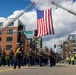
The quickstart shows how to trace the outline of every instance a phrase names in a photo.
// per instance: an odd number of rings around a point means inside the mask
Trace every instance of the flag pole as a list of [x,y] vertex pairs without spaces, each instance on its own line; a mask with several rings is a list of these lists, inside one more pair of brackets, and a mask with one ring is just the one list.
[[64,7],[60,5],[55,3],[56,2],[51,2],[52,4],[61,8],[72,14],[76,16],[76,11],[71,10]]

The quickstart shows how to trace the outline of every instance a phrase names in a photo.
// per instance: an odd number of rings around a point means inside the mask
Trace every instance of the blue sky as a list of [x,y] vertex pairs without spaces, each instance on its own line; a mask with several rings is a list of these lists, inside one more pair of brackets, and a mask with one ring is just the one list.
[[12,14],[15,10],[19,10],[23,9],[31,3],[30,0],[0,0],[0,17],[5,17],[6,18]]

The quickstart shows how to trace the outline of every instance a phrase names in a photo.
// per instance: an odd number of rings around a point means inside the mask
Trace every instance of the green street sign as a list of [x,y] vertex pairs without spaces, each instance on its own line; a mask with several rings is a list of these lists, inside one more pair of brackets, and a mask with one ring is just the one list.
[[55,47],[60,48],[61,48],[61,45],[58,45]]
[[33,34],[33,31],[25,31],[24,34]]

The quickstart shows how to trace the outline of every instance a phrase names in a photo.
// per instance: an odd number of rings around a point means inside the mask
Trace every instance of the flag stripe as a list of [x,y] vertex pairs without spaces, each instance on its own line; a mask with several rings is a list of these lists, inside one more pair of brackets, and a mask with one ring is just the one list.
[[39,21],[40,25],[40,37],[42,34],[42,17]]
[[[52,29],[52,34],[54,34],[54,29],[53,24],[52,15],[52,11],[50,15],[52,16],[50,16],[51,18],[51,24],[52,28],[51,31]],[[51,8],[51,10],[52,10],[52,9]]]
[[49,22],[48,20],[49,24],[49,32],[51,35],[51,28],[50,30],[51,26],[50,26],[51,14],[50,16],[51,11],[52,10],[48,9],[48,16]]
[[51,8],[49,12],[50,14],[50,18],[49,16],[50,20],[50,25],[51,23],[50,28],[50,34],[52,34],[52,27],[51,16]]
[[48,13],[48,9],[46,14],[47,16],[47,29],[49,35],[49,21],[48,16],[49,18]]
[[44,13],[45,19],[45,23],[46,29],[45,33],[46,31],[45,35],[48,34],[47,23],[47,14],[46,16],[47,12],[48,11],[44,10],[45,14]]
[[44,9],[44,22],[45,30],[44,28],[45,32],[44,31],[45,35],[44,33],[45,36],[47,34],[47,30],[46,21],[46,14],[45,16],[46,12]]
[[39,37],[39,31],[40,27],[39,29],[39,23],[37,19],[37,37]]

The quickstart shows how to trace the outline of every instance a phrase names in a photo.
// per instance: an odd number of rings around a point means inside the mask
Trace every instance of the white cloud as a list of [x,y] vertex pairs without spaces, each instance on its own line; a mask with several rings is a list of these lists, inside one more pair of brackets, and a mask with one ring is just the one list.
[[34,10],[30,11],[26,13],[20,18],[23,22],[24,23],[26,24],[26,30],[32,30],[36,29],[36,12],[37,11]]
[[24,10],[17,10],[15,11],[14,11],[12,15],[8,16],[8,20],[10,18],[15,18],[15,16],[16,16],[22,12]]
[[[67,39],[67,35],[65,36],[60,37],[56,38],[58,37],[53,37],[53,38],[48,40],[48,43],[47,40],[45,40],[43,41],[44,45],[48,46],[46,45],[48,45],[49,48],[54,48],[54,44],[63,44],[61,43]],[[51,36],[50,35],[50,37],[51,37]]]
[[[76,16],[72,14],[71,14],[68,12],[60,8],[56,9],[56,6],[52,5],[51,2],[52,1],[59,2],[59,0],[30,0],[33,2],[34,1],[36,4],[36,9],[40,9],[41,10],[46,9],[52,7],[52,12],[53,16],[52,14],[53,19],[55,34],[56,35],[50,35],[42,37],[43,39],[43,45],[45,45],[49,48],[52,47],[52,49],[54,44],[59,42],[60,40],[67,39],[67,35],[68,35],[73,32],[76,33],[75,31],[76,29]],[[26,30],[32,30],[36,29],[36,12],[34,9],[32,11],[26,12],[21,18],[20,16],[20,20],[26,25]],[[60,4],[67,8],[71,10],[76,11],[75,9],[76,5],[76,2],[72,4],[72,1],[70,0],[65,1],[67,0],[61,0]],[[24,10],[16,10],[12,15],[7,18],[13,18],[18,14],[22,12]]]
[[7,18],[1,17],[0,16],[0,20],[6,19]]

